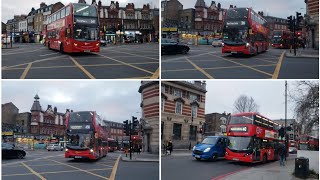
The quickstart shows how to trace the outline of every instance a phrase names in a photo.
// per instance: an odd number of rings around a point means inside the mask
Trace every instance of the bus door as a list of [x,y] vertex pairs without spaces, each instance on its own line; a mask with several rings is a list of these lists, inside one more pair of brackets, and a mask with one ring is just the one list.
[[253,139],[254,143],[253,141],[253,148],[254,156],[253,160],[256,161],[260,161],[261,147],[261,139],[259,139],[255,137]]

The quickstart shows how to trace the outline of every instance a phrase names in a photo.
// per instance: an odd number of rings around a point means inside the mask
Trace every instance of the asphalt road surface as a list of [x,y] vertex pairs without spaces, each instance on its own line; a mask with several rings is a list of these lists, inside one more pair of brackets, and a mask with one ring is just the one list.
[[285,50],[281,49],[274,49],[270,48],[267,52],[262,53],[255,56],[248,56],[224,54],[221,53],[221,47],[214,48],[211,46],[190,46],[190,52],[185,55],[180,54],[176,55],[164,55],[161,57],[162,79],[272,79],[270,78],[277,79],[289,78],[300,79],[318,79],[319,75],[319,61],[314,58],[286,58],[284,54]]
[[254,164],[244,163],[240,162],[228,161],[223,158],[220,158],[216,161],[198,161],[190,155],[191,156],[162,156],[161,163],[161,178],[167,180],[183,179],[184,180],[210,180],[219,179],[229,174],[248,169],[253,167],[258,168],[266,165],[261,163]]
[[35,151],[28,151],[25,159],[2,159],[2,180],[12,180],[21,179],[25,180],[44,179],[51,179],[58,180],[67,179],[84,180],[107,179],[114,180],[112,179],[120,180],[124,179],[141,180],[159,180],[159,170],[158,163],[123,162],[120,159],[121,152],[109,153],[106,157],[96,161],[76,161],[72,159],[68,159],[64,158],[64,151],[52,151],[39,150]]
[[39,44],[16,44],[20,48],[6,49],[2,49],[2,78],[5,79],[151,79],[149,78],[155,79],[159,78],[159,47],[158,43],[149,43],[145,44],[132,44],[110,45],[106,47],[101,47],[99,53],[87,53],[65,54],[52,50],[48,50],[48,48]]

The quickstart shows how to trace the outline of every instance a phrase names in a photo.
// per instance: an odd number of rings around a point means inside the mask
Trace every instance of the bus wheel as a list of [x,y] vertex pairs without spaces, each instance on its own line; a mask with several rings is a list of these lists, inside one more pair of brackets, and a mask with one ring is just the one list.
[[63,54],[64,53],[63,44],[61,42],[60,48],[60,52]]
[[50,46],[50,42],[48,42],[48,49],[51,50]]
[[268,155],[264,154],[263,159],[263,163],[266,163],[267,161],[267,156]]
[[258,47],[256,45],[256,50],[255,55],[259,54],[258,53]]

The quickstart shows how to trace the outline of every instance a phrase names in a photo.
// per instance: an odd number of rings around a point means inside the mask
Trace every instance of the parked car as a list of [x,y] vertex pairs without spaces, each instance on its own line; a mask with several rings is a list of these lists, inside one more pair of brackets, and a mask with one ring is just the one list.
[[101,39],[100,42],[100,46],[106,46],[106,42],[107,43],[105,40]]
[[178,43],[178,42],[172,39],[161,39],[161,53],[168,53],[177,54],[179,53],[186,54],[188,53],[190,49],[188,45]]
[[289,153],[296,154],[297,152],[297,148],[295,147],[289,147]]
[[198,160],[204,159],[207,160],[215,160],[219,157],[224,157],[225,155],[226,150],[225,150],[229,143],[229,141],[227,137],[225,136],[208,136],[200,143],[193,147],[192,156],[194,157]]
[[222,39],[213,39],[212,44],[213,47],[222,47]]
[[15,145],[6,143],[2,143],[2,157],[5,158],[17,158],[22,159],[26,156],[26,152],[22,149],[15,147]]
[[49,144],[47,148],[48,151],[52,151],[50,150],[55,151],[63,151],[63,147],[61,146],[59,145],[61,144]]

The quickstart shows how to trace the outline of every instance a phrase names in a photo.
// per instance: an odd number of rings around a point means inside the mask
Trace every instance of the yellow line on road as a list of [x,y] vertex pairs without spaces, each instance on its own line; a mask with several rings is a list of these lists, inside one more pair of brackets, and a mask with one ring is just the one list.
[[113,51],[121,53],[130,55],[134,56],[147,58],[150,59],[158,60],[159,62],[159,58],[154,58],[142,55],[139,55],[126,52],[120,51],[122,52],[114,50],[110,50],[108,51]]
[[186,57],[184,58],[199,71],[204,74],[204,75],[210,79],[215,79],[213,77],[204,70],[198,66]]
[[[53,57],[37,60],[36,60],[30,63],[35,63],[46,61],[53,60],[54,60],[54,59],[66,57],[67,56],[55,56],[57,57]],[[19,66],[21,66],[29,64],[30,62],[26,63],[18,64],[16,65],[3,67],[2,70],[6,70],[7,68],[11,68]]]
[[81,70],[91,79],[95,79],[95,77],[88,72],[85,68],[76,61],[73,57],[69,56],[69,57],[77,67]]
[[1,174],[1,176],[22,176],[29,175],[33,175],[33,173],[25,173],[23,174]]
[[[228,66],[224,67],[219,67],[205,68],[202,69],[206,70],[213,70],[226,69],[241,68],[245,68],[242,66]],[[195,71],[198,69],[174,69],[172,70],[163,70],[160,72],[172,72],[187,71]],[[274,66],[277,64],[269,64],[265,65],[260,65],[250,66],[253,67],[259,67],[270,66]]]
[[286,51],[283,51],[280,57],[274,72],[272,76],[272,79],[278,79],[278,77],[281,67],[285,52]]
[[27,67],[25,69],[20,78],[21,79],[25,79],[26,76],[30,69],[32,65],[32,63],[29,63]]
[[35,50],[29,51],[24,51],[20,52],[22,51],[18,52],[13,52],[2,54],[3,55],[8,55],[15,54],[19,54],[29,52],[34,52],[40,50],[40,48]]
[[159,67],[155,72],[150,79],[158,79],[159,77]]
[[121,156],[119,155],[112,170],[111,174],[109,178],[110,180],[114,180],[116,175],[116,173],[118,166],[119,160]]
[[46,180],[46,178],[45,178],[31,168],[24,163],[22,162],[21,164],[23,165],[28,169],[35,175],[41,179],[42,180]]
[[108,59],[111,59],[112,60],[120,63],[134,68],[148,73],[152,74],[154,73],[147,70],[141,68],[133,65],[131,64],[126,63],[121,61],[107,56],[100,54],[96,53],[97,55],[102,56]]
[[271,76],[273,75],[271,74],[266,72],[256,69],[244,64],[233,61],[222,57],[210,54],[211,55],[225,60],[239,65],[243,67],[245,67],[260,73],[265,74]]
[[136,77],[122,78],[114,78],[117,79],[149,79],[152,77],[150,76],[147,76],[143,77]]
[[47,159],[49,160],[63,165],[76,169],[80,171],[85,172],[92,175],[105,179],[109,179],[107,178],[102,176],[88,171],[83,169],[78,168],[74,166],[72,166],[68,164],[57,161],[51,159]]

